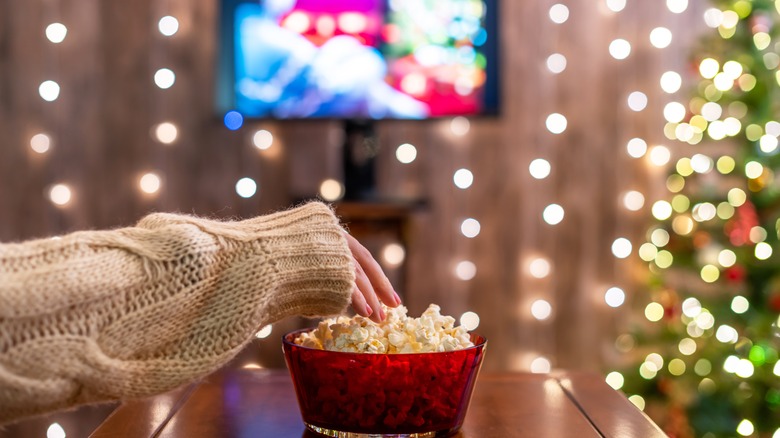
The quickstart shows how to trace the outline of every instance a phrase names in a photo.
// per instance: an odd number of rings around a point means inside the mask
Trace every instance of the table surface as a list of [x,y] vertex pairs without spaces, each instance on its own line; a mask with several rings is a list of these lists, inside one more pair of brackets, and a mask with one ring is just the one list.
[[[479,377],[462,429],[454,436],[462,438],[565,437],[587,438],[592,437],[634,437],[649,438],[666,436],[655,424],[621,394],[611,388],[596,374],[572,372],[557,372],[550,374],[494,374],[482,373]],[[158,396],[125,402],[116,409],[91,436],[91,438],[140,437],[172,438],[177,437],[279,437],[312,438],[318,435],[306,430],[300,416],[292,382],[286,370],[242,369],[228,369],[211,376],[199,383]]]

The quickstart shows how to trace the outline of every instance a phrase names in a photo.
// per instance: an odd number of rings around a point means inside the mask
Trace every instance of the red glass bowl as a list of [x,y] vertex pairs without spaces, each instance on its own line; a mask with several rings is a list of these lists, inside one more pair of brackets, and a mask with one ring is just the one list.
[[434,437],[448,436],[459,430],[464,419],[482,361],[487,342],[484,337],[472,334],[471,339],[475,347],[449,352],[394,354],[349,353],[314,349],[297,345],[292,342],[306,328],[283,335],[283,349],[287,365],[293,380],[302,417],[308,429],[326,436],[337,437],[385,436]]

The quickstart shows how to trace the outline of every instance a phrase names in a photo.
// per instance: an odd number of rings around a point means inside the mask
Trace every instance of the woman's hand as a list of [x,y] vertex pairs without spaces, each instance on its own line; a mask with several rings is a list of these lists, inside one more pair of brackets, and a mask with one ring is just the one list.
[[355,262],[356,274],[355,286],[352,292],[352,306],[358,315],[369,317],[376,322],[384,321],[386,315],[380,306],[380,301],[388,306],[393,307],[400,305],[401,301],[388,279],[377,262],[368,250],[353,237],[345,232],[348,245]]

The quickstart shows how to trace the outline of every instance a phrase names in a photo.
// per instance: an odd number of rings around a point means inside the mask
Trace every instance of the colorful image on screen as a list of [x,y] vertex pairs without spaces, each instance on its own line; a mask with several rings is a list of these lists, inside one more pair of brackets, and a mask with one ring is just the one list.
[[480,0],[261,0],[257,2],[240,2],[230,10],[232,22],[233,87],[234,99],[232,107],[247,117],[296,118],[324,118],[415,119],[459,115],[474,115],[492,112],[495,99],[485,99],[491,79],[488,68],[494,61],[486,43],[493,36],[486,27],[486,4]]

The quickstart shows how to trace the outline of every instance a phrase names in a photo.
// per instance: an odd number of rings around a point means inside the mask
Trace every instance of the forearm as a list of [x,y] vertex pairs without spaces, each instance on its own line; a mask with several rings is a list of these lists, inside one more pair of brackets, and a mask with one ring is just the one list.
[[347,306],[354,274],[350,256],[336,220],[328,208],[318,203],[296,209],[243,222],[217,222],[184,216],[157,214],[143,219],[137,227],[110,231],[76,233],[59,239],[0,246],[0,423],[11,419],[82,403],[145,395],[165,391],[203,375],[223,365],[241,349],[260,326],[292,314],[312,315],[337,313]]

